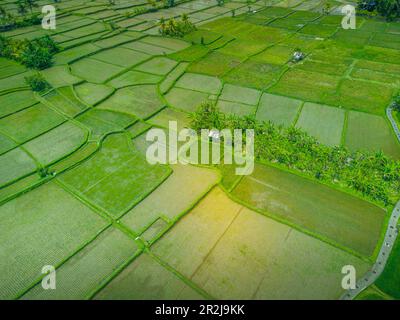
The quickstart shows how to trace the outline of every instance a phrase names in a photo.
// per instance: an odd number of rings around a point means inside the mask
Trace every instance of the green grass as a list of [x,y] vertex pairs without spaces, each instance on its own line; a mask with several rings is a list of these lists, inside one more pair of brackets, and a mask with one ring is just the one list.
[[136,121],[136,118],[127,114],[120,113],[107,110],[97,109],[92,109],[78,117],[76,119],[87,127],[91,129],[91,139],[99,139],[110,132],[121,131],[126,127]]
[[399,270],[400,266],[400,243],[399,238],[396,241],[384,270],[380,277],[377,280],[375,284],[380,289],[391,296],[396,299],[400,299],[400,274]]
[[362,31],[358,29],[354,30],[349,30],[339,29],[337,33],[333,36],[333,39],[339,43],[345,45],[349,47],[358,48],[362,48],[362,46],[366,45],[371,37],[371,33],[369,32]]
[[185,89],[177,88],[172,88],[165,96],[165,98],[171,106],[182,110],[188,112],[194,112],[201,103],[208,100],[209,94]]
[[79,78],[74,76],[70,73],[69,68],[66,66],[55,66],[48,69],[41,71],[42,74],[50,85],[55,88],[71,85],[78,83],[82,81],[83,80]]
[[87,132],[71,122],[66,122],[58,127],[24,144],[23,146],[37,161],[43,165],[48,165],[56,161],[75,150],[84,144],[87,138]]
[[369,45],[393,49],[400,50],[400,42],[398,34],[382,33],[375,33],[369,42]]
[[[289,96],[307,101],[310,101],[331,104],[329,102],[335,98],[336,90],[340,80],[338,77],[314,72],[310,72],[293,69],[286,72],[277,84],[267,91],[269,92]],[[325,102],[326,100],[330,101]]]
[[179,39],[166,37],[158,36],[149,36],[142,39],[141,40],[142,42],[155,45],[175,51],[178,51],[183,50],[189,47],[190,43],[187,42]]
[[356,300],[387,300],[388,298],[382,294],[382,292],[374,286],[370,287],[369,287],[362,291],[355,299]]
[[394,89],[392,87],[380,84],[373,83],[356,80],[344,80],[341,84],[338,93],[340,104],[341,105],[346,108],[358,110],[376,114],[383,114],[385,109],[389,104],[394,93]]
[[169,122],[172,121],[176,121],[178,130],[180,130],[186,127],[188,128],[190,125],[190,118],[188,114],[184,112],[176,110],[169,108],[165,108],[147,121],[150,124],[166,128],[170,127],[169,126]]
[[250,59],[241,64],[236,68],[227,73],[223,78],[226,82],[237,85],[251,87],[259,89],[264,89],[271,85],[274,81],[278,79],[280,72],[280,67],[278,66],[265,63],[257,62],[252,59]]
[[0,103],[1,107],[0,112],[0,117],[3,117],[15,112],[17,112],[34,104],[37,103],[34,96],[32,91],[23,90],[25,91],[18,91],[6,94],[0,96]]
[[26,82],[25,82],[24,78],[32,75],[34,73],[30,70],[23,73],[18,74],[5,78],[0,79],[0,92],[19,88],[23,88],[27,86]]
[[65,120],[63,117],[46,106],[42,104],[38,104],[26,109],[25,109],[0,120],[0,131],[5,133],[17,141],[21,143],[33,138],[50,129],[60,124]]
[[83,79],[93,83],[101,83],[123,71],[123,67],[121,67],[108,63],[103,62],[92,58],[85,58],[78,61],[71,65],[72,74],[73,74]]
[[295,125],[305,131],[312,136],[316,137],[321,143],[331,146],[339,146],[341,143],[342,133],[345,117],[345,111],[341,109],[312,103],[306,103],[303,107],[299,119]]
[[[189,115],[205,100],[215,101],[222,112],[244,115],[286,126],[295,124],[329,146],[344,144],[351,149],[383,150],[386,154],[400,158],[399,146],[383,112],[400,86],[400,28],[398,23],[358,17],[357,30],[343,30],[340,26],[342,15],[321,15],[322,1],[270,1],[275,7],[263,8],[264,2],[251,4],[252,12],[247,13],[246,1],[228,2],[219,8],[215,3],[193,2],[131,18],[123,15],[136,9],[119,4],[112,8],[103,4],[72,8],[80,3],[75,0],[56,4],[68,14],[58,18],[55,39],[62,51],[54,55],[54,66],[40,71],[54,88],[46,93],[32,93],[23,78],[33,72],[12,61],[0,57],[0,201],[0,238],[2,245],[0,252],[0,298],[11,298],[31,287],[24,299],[82,299],[94,296],[99,299],[198,299],[203,298],[236,299],[336,299],[341,295],[342,265],[353,264],[360,278],[369,267],[368,260],[356,257],[374,257],[385,223],[386,211],[358,198],[293,174],[257,164],[254,174],[245,177],[235,176],[235,166],[216,166],[212,168],[178,165],[151,165],[144,159],[147,148],[146,131],[153,126],[167,128],[170,121],[178,120],[178,129],[189,126]],[[397,243],[385,272],[375,285],[359,297],[366,299],[398,297],[396,253],[400,247]],[[189,15],[199,28],[181,39],[160,36],[156,24],[161,17],[178,16],[193,10],[201,10]],[[40,284],[41,269],[44,264],[57,265],[57,290],[43,291]],[[39,24],[6,32],[6,36],[31,39],[46,33]],[[297,47],[307,55],[306,59],[297,63],[289,61]],[[57,175],[43,179],[35,170],[44,165]],[[118,221],[111,227],[93,210]],[[122,29],[114,30],[103,20],[111,17]],[[137,245],[140,241],[147,247],[139,257]],[[228,195],[215,185],[220,182],[222,187],[233,191]],[[230,17],[232,9],[236,9],[236,17]],[[329,0],[334,7],[340,3]]]
[[2,154],[8,151],[14,147],[17,146],[17,143],[16,143],[12,140],[6,136],[2,134],[0,134],[0,154]]
[[385,214],[384,210],[372,204],[347,194],[290,173],[285,172],[269,166],[257,165],[253,174],[244,178],[233,191],[233,195],[248,204],[265,212],[276,216],[308,230],[321,236],[330,239],[359,253],[366,256],[371,256],[378,242],[384,224]]
[[187,63],[180,63],[177,67],[168,74],[161,83],[159,87],[162,94],[164,94],[173,86],[176,81],[185,71],[188,65]]
[[353,69],[353,71],[351,74],[352,77],[357,79],[368,80],[379,82],[386,84],[397,86],[400,84],[400,75],[393,75],[379,72],[366,69]]
[[85,82],[85,83],[75,86],[74,89],[78,97],[83,101],[89,105],[94,105],[103,100],[110,95],[113,91],[114,90],[110,87],[105,85],[89,83],[90,82]]
[[140,85],[136,86],[128,87],[117,90],[109,99],[99,104],[96,108],[110,110],[125,113],[144,119],[152,115],[163,107],[163,103],[160,99],[157,93],[157,89],[155,85]]
[[178,61],[185,61],[189,62],[198,60],[202,58],[206,55],[208,54],[209,50],[206,46],[200,45],[193,45],[181,51],[169,55],[168,57]]
[[364,48],[353,52],[352,57],[359,59],[369,60],[375,62],[387,63],[400,64],[400,62],[398,58],[398,50],[386,48],[377,47],[369,46],[365,46]]
[[224,54],[238,56],[241,58],[245,58],[253,55],[259,52],[264,50],[267,46],[267,44],[265,43],[246,40],[237,39],[229,43],[217,51]]
[[69,171],[60,178],[62,182],[66,184],[91,202],[103,208],[116,219],[137,203],[150,192],[170,174],[170,168],[160,165],[151,165],[146,161],[145,157],[136,150],[130,143],[125,134],[115,134],[107,137],[104,141],[101,149],[96,155],[72,170]]
[[356,67],[363,69],[366,69],[385,73],[390,74],[400,75],[400,65],[385,63],[377,62],[365,60],[360,60],[356,62]]
[[239,116],[252,115],[256,112],[256,107],[254,106],[248,105],[241,103],[234,102],[222,100],[223,99],[219,99],[217,105],[218,109],[221,111],[226,114],[233,114]]
[[161,55],[173,53],[175,51],[170,49],[158,46],[143,42],[141,40],[133,42],[122,45],[122,47],[130,49],[150,55]]
[[348,126],[346,132],[346,146],[351,150],[356,150],[360,149],[362,150],[377,151],[382,150],[387,154],[399,160],[400,156],[400,146],[391,130],[387,121],[383,117],[359,112],[354,112],[350,111],[348,118]]
[[199,74],[190,73],[186,73],[176,82],[175,86],[177,87],[199,91],[211,94],[218,94],[222,87],[221,81],[217,78]]
[[261,121],[271,121],[277,125],[291,126],[296,118],[300,108],[303,102],[302,101],[282,96],[273,95],[269,94],[263,94],[258,107],[257,111],[256,118]]
[[0,68],[1,74],[0,78],[6,78],[13,75],[23,72],[26,70],[25,67],[16,62],[9,60],[5,58],[0,58]]
[[79,100],[76,97],[71,87],[64,87],[52,91],[45,95],[44,97],[51,106],[61,113],[69,117],[73,117],[80,113],[88,107]]
[[21,177],[33,172],[36,170],[36,165],[33,159],[24,151],[20,148],[16,148],[0,156],[0,186],[1,186]]
[[148,244],[150,244],[158,239],[161,234],[169,228],[168,224],[164,219],[160,218],[155,221],[141,234],[140,238]]
[[301,28],[301,33],[311,35],[322,38],[326,38],[332,36],[338,28],[338,26],[334,26],[324,25],[316,23],[317,24],[310,24],[306,25],[302,30]]
[[135,70],[149,73],[159,75],[165,75],[171,71],[177,64],[177,62],[173,60],[163,57],[156,57],[142,64],[135,68]]
[[119,47],[106,50],[91,56],[91,58],[99,60],[108,63],[126,68],[140,63],[150,58],[150,55],[125,48]]
[[[56,266],[64,260],[97,234],[107,223],[73,196],[54,183],[48,183],[1,206],[0,213],[2,223],[0,227],[1,231],[2,246],[0,263],[2,271],[0,285],[0,298],[9,300],[34,283],[35,280],[42,276],[41,270],[46,265]],[[11,262],[14,262],[12,268],[9,267]]]
[[[121,220],[124,224],[137,233],[143,232],[150,224],[161,216],[163,216],[172,221],[178,217],[193,204],[217,182],[218,178],[218,173],[213,170],[187,165],[173,165],[173,172],[166,181],[161,184],[158,188],[141,202],[129,211]],[[162,199],[170,199],[167,203]]]
[[282,19],[284,18],[275,20],[270,23],[269,24],[270,27],[282,28],[285,29],[292,31],[297,31],[301,29],[301,28],[305,26],[305,22],[300,20],[292,20],[290,15],[288,18]]
[[122,34],[117,35],[109,38],[100,39],[100,40],[94,42],[95,45],[100,47],[103,48],[108,48],[113,47],[117,45],[126,43],[127,42],[138,38],[141,37],[141,33],[137,33],[133,31],[129,31]]
[[61,65],[75,60],[79,58],[95,52],[99,50],[100,48],[91,43],[87,43],[79,46],[74,47],[56,54],[54,57],[55,65]]
[[221,76],[240,64],[241,60],[240,58],[230,55],[223,54],[218,52],[211,52],[202,59],[191,64],[188,69],[189,72],[206,74],[214,76]]
[[195,291],[181,280],[173,273],[162,266],[150,256],[147,254],[143,254],[137,258],[93,298],[97,300],[119,300],[166,299],[202,299],[202,296]]
[[294,49],[290,47],[281,45],[277,45],[267,49],[261,53],[260,53],[252,58],[256,61],[272,64],[279,65],[281,65],[286,64],[292,57],[292,55],[294,51]]
[[251,88],[247,88],[229,84],[226,84],[223,89],[221,94],[220,99],[228,101],[246,104],[251,105],[256,105],[261,95],[261,92],[257,90]]
[[221,34],[213,32],[206,30],[198,29],[184,36],[184,40],[197,44],[201,44],[203,38],[203,44],[209,44],[221,38]]
[[346,263],[355,264],[362,274],[369,266],[353,256],[248,209],[232,201],[219,188],[214,189],[184,217],[158,242],[153,245],[152,251],[163,260],[214,297],[220,299],[308,299],[317,298],[334,299],[339,297],[342,292],[340,281],[342,277],[341,268]]
[[163,78],[159,75],[156,75],[138,71],[129,71],[125,73],[124,73],[108,82],[108,84],[118,89],[123,87],[136,85],[151,84],[157,84]]
[[300,63],[296,65],[296,69],[298,69],[306,71],[310,71],[336,76],[343,76],[349,67],[347,65],[339,64],[335,64],[319,62],[317,61],[307,60],[302,63]]
[[101,233],[93,242],[89,244],[76,254],[59,268],[58,267],[56,276],[57,284],[56,290],[44,290],[40,283],[27,292],[22,298],[28,300],[57,300],[84,299],[88,297],[91,292],[101,286],[105,281],[109,277],[129,259],[137,253],[137,248],[134,241],[117,229],[111,227]]

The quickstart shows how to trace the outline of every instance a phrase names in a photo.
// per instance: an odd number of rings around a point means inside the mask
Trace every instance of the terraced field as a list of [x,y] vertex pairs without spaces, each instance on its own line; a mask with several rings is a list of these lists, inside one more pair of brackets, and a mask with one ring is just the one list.
[[[230,166],[152,165],[146,161],[146,132],[151,128],[167,129],[170,120],[178,120],[178,129],[189,126],[191,113],[204,101],[213,101],[223,113],[250,116],[282,126],[299,128],[329,147],[345,146],[352,150],[382,151],[394,159],[400,159],[400,145],[386,116],[386,110],[400,86],[400,66],[399,23],[358,17],[358,30],[341,29],[340,7],[344,1],[329,0],[331,15],[321,14],[325,2],[320,0],[225,1],[222,5],[210,0],[176,1],[175,6],[156,10],[146,1],[63,0],[54,4],[57,8],[57,29],[46,30],[37,25],[1,32],[2,36],[14,39],[33,39],[49,34],[61,46],[50,68],[39,71],[52,87],[44,92],[32,92],[23,78],[35,72],[11,60],[0,59],[0,299],[339,299],[343,294],[341,269],[345,265],[354,265],[359,279],[372,267],[381,246],[392,206],[373,203],[338,186],[334,188],[277,166],[257,163],[252,175],[237,177]],[[398,270],[400,246],[398,239],[385,271],[375,284],[358,298],[400,298]],[[177,17],[185,13],[198,29],[179,39],[159,35],[159,19]],[[41,269],[44,265],[53,265],[57,271],[57,290],[43,290]],[[0,0],[0,4],[9,12],[17,13],[16,1]],[[307,55],[303,61],[294,64],[291,56],[299,48]]]

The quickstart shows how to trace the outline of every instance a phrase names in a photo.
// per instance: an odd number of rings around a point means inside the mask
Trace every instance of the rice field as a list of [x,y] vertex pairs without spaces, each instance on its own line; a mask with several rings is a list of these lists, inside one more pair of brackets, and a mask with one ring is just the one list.
[[[226,0],[221,6],[207,0],[176,1],[175,6],[155,10],[145,1],[111,4],[82,0],[53,3],[63,14],[57,18],[57,30],[44,30],[38,24],[10,30],[0,34],[13,39],[32,39],[49,34],[59,46],[51,67],[38,71],[51,87],[42,92],[33,92],[23,78],[37,72],[8,59],[0,59],[0,299],[337,299],[345,292],[341,287],[342,265],[355,265],[359,279],[373,264],[385,230],[389,207],[378,206],[340,188],[321,184],[279,167],[257,163],[251,176],[237,177],[231,167],[222,165],[200,166],[177,164],[149,164],[146,159],[146,133],[152,128],[168,129],[169,121],[177,121],[178,130],[190,127],[190,115],[205,101],[213,101],[222,113],[251,117],[283,127],[293,126],[308,133],[326,146],[346,146],[350,150],[382,151],[394,159],[400,159],[400,146],[385,112],[400,87],[399,24],[359,16],[357,30],[342,30],[339,2],[331,1],[331,15],[322,15],[323,0],[253,1]],[[400,299],[397,271],[398,239],[385,271],[358,299]],[[179,38],[162,36],[158,31],[160,18],[179,17],[185,13],[198,29]],[[53,264],[57,271],[57,290],[42,290],[42,267]],[[292,60],[293,53],[299,50],[306,55],[299,63]],[[10,12],[17,13],[17,6],[1,0]]]

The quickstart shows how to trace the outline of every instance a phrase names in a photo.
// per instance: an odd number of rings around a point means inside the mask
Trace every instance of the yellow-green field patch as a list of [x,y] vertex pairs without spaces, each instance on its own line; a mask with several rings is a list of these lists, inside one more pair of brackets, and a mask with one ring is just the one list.
[[0,228],[2,246],[0,263],[2,272],[0,276],[0,296],[3,300],[12,298],[32,284],[42,275],[42,268],[47,265],[56,266],[73,253],[81,246],[95,236],[97,232],[105,226],[105,221],[78,200],[54,183],[49,183],[36,189],[5,204],[0,207],[0,214],[2,222]]

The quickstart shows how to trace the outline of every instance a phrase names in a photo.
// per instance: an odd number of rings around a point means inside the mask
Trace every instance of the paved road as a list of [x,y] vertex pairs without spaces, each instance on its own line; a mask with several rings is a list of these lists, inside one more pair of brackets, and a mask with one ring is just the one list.
[[392,125],[394,131],[400,143],[400,130],[398,126],[397,127],[397,123],[393,117],[392,110],[392,106],[389,106],[386,111],[387,116],[389,119]]
[[[350,300],[354,298],[362,291],[374,283],[379,276],[383,271],[395,241],[398,234],[397,224],[399,220],[400,216],[400,200],[396,205],[391,215],[386,233],[385,238],[380,251],[377,259],[371,270],[370,270],[358,281],[356,285],[356,289],[348,291],[342,295],[341,299],[346,300]],[[389,106],[386,111],[387,116],[389,119],[392,125],[396,135],[400,143],[400,131],[394,118],[392,114],[392,108],[393,107]]]

